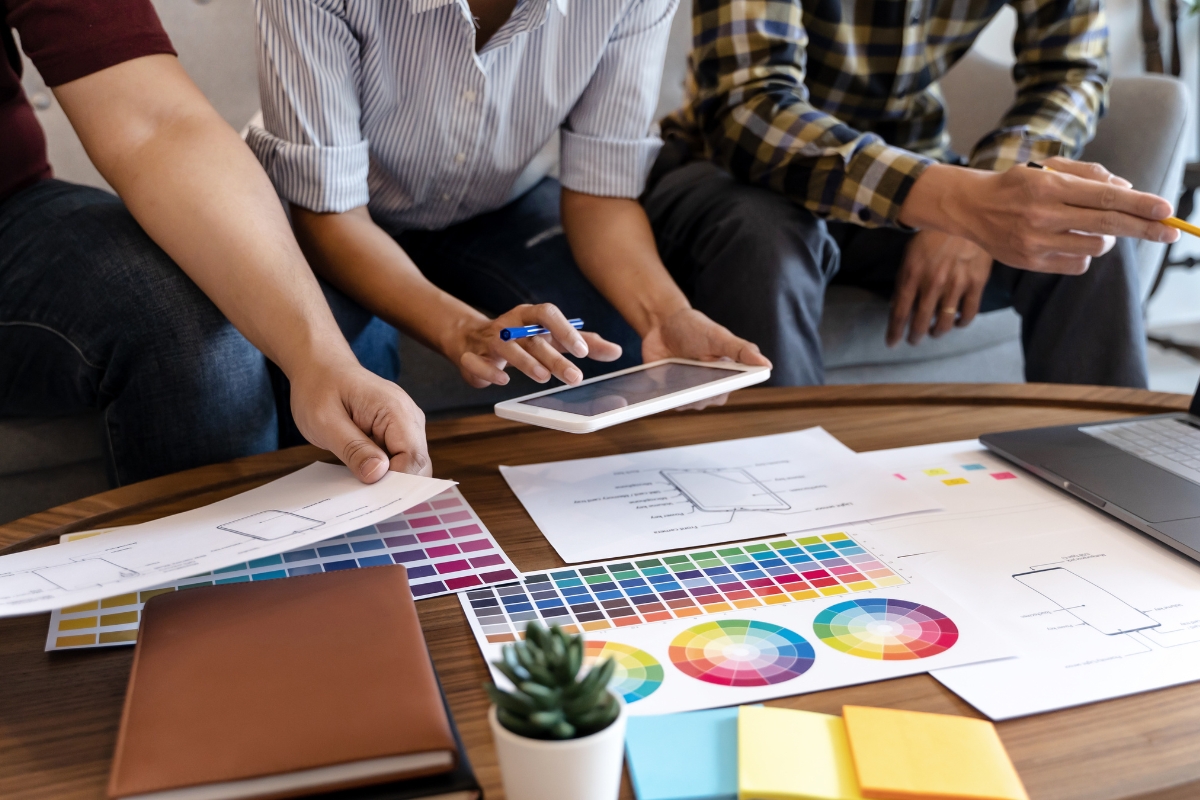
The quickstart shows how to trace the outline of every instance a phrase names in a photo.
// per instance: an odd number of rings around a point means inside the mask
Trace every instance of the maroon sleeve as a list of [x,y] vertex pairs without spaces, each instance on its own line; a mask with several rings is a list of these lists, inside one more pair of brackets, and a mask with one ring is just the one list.
[[6,0],[8,24],[18,31],[23,49],[49,86],[57,86],[129,60],[147,55],[175,53],[150,0]]

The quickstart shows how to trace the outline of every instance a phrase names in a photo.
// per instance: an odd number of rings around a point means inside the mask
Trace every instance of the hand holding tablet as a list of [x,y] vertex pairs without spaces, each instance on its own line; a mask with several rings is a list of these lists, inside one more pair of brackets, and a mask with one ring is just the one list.
[[574,386],[563,386],[496,404],[495,413],[500,417],[573,433],[591,432],[624,422],[693,403],[765,381],[770,377],[771,367],[753,366],[727,361],[704,362],[675,358],[669,358],[586,380]]

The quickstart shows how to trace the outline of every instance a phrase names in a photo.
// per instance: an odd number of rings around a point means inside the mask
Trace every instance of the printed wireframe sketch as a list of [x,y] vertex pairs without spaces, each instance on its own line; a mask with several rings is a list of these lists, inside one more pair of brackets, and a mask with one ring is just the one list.
[[326,523],[288,512],[276,510],[267,510],[230,522],[219,525],[218,529],[236,533],[256,539],[269,541],[313,529]]
[[792,508],[746,470],[738,468],[721,469],[661,470],[662,476],[673,484],[701,511],[717,512],[767,510],[786,511]]

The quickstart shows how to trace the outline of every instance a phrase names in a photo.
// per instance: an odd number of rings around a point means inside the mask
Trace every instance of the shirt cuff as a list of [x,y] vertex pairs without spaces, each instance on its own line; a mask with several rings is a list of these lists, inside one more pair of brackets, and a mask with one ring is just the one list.
[[560,182],[564,187],[576,192],[598,196],[636,199],[642,194],[648,174],[662,146],[662,140],[655,135],[635,140],[604,139],[582,135],[563,128],[561,134]]
[[968,165],[977,169],[1002,172],[1014,166],[1024,164],[1031,161],[1040,162],[1048,158],[1062,154],[1064,147],[1063,143],[1057,140],[1046,138],[1038,138],[1021,129],[998,130],[983,139],[973,152]]
[[282,199],[316,213],[339,213],[367,205],[370,198],[368,182],[369,156],[368,142],[362,141],[352,145],[331,147],[297,144],[285,141],[257,126],[250,126],[245,140],[259,160]]
[[935,160],[886,143],[876,139],[863,147],[849,162],[830,217],[855,223],[865,227],[902,227],[897,218],[913,184]]

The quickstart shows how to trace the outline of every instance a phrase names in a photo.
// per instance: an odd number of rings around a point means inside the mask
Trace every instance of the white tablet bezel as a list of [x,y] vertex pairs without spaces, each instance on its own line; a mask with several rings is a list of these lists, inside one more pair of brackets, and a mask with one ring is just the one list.
[[[586,433],[716,396],[765,381],[770,377],[770,367],[748,365],[724,361],[707,362],[676,358],[669,358],[588,379],[574,386],[564,385],[495,404],[494,411],[499,417],[572,433]],[[562,411],[527,405],[525,401],[575,388],[584,385],[608,380],[668,363],[689,365],[727,370],[730,375],[707,383],[592,416],[585,416]]]

